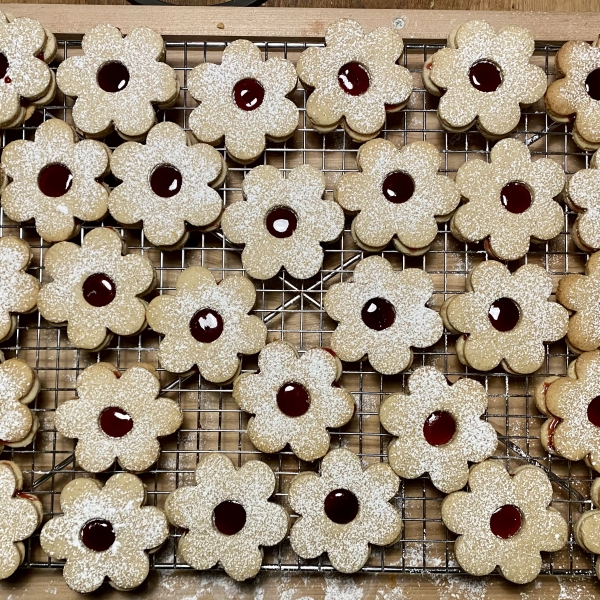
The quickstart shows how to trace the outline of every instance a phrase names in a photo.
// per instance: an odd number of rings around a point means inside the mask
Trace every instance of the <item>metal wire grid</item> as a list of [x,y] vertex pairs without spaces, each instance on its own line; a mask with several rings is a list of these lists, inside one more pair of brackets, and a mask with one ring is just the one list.
[[[59,495],[66,482],[77,476],[89,476],[73,463],[74,442],[57,435],[53,427],[53,412],[60,403],[75,396],[75,380],[84,368],[99,360],[112,361],[122,370],[140,360],[155,364],[159,336],[148,330],[135,337],[116,337],[101,354],[77,350],[69,345],[64,330],[47,323],[36,313],[20,316],[17,333],[1,347],[7,357],[18,356],[36,368],[43,387],[33,407],[42,424],[32,447],[5,451],[4,457],[17,461],[24,471],[26,489],[33,489],[43,502],[46,519],[60,513]],[[148,489],[148,502],[163,507],[166,495],[179,486],[193,483],[193,469],[200,455],[215,450],[227,453],[237,464],[258,457],[274,468],[277,478],[276,501],[285,504],[290,479],[300,471],[319,467],[298,460],[289,450],[271,456],[258,454],[246,436],[247,415],[241,413],[231,398],[231,386],[214,386],[196,375],[180,379],[159,368],[164,395],[177,399],[184,411],[184,424],[176,434],[162,440],[162,454],[155,468],[141,475]],[[539,428],[544,419],[534,407],[532,392],[536,377],[514,377],[500,371],[484,374],[465,369],[455,357],[455,337],[446,333],[435,346],[415,353],[413,368],[431,364],[443,370],[451,381],[467,374],[483,383],[490,397],[487,417],[499,434],[497,458],[513,468],[527,461],[545,468],[554,483],[554,505],[572,524],[580,512],[589,508],[590,471],[583,465],[548,456],[539,443]],[[364,253],[352,242],[348,221],[341,241],[326,247],[323,271],[311,280],[296,281],[284,272],[271,280],[257,283],[256,313],[268,324],[269,340],[283,338],[303,349],[327,345],[335,324],[322,310],[323,295],[331,283],[348,278]],[[424,478],[402,481],[395,503],[404,518],[403,538],[390,548],[374,548],[364,571],[460,573],[452,553],[454,536],[446,531],[440,516],[441,494]],[[441,46],[433,44],[406,44],[404,63],[414,74],[415,89],[406,110],[389,116],[382,135],[400,144],[425,139],[437,145],[444,158],[442,171],[451,175],[468,158],[489,156],[490,144],[475,131],[454,135],[443,132],[435,115],[437,100],[424,92],[419,72],[424,61]],[[366,464],[383,460],[389,438],[380,427],[377,407],[386,394],[403,390],[409,373],[383,378],[365,362],[345,364],[341,384],[355,394],[358,409],[351,423],[332,434],[332,445],[347,447],[358,453]],[[341,129],[323,137],[308,126],[305,114],[305,93],[300,87],[292,96],[301,110],[301,126],[287,143],[269,144],[260,162],[288,170],[302,163],[311,163],[326,172],[328,197],[341,173],[356,170],[357,146]],[[232,248],[220,233],[194,232],[182,250],[163,253],[147,243],[142,230],[122,229],[108,218],[102,223],[119,228],[131,251],[148,255],[158,271],[159,285],[156,294],[173,290],[175,278],[186,266],[203,264],[220,278],[234,272],[242,272],[238,249]],[[391,249],[382,253],[398,267],[421,267],[431,274],[436,288],[430,306],[439,308],[447,295],[464,291],[468,270],[486,258],[483,246],[458,243],[450,234],[448,224],[441,224],[435,246],[423,257],[406,257]],[[539,104],[525,111],[515,137],[527,142],[535,156],[548,156],[560,163],[568,175],[588,165],[590,156],[577,149],[565,127],[550,121]],[[187,75],[194,65],[207,60],[218,62],[225,43],[176,41],[167,43],[167,60],[178,72],[183,85],[180,103],[158,116],[187,126],[187,117],[196,104],[186,91]],[[525,262],[541,265],[557,279],[568,272],[581,272],[586,258],[574,245],[568,233],[575,217],[567,210],[563,232],[552,242],[533,248],[526,258],[509,265],[512,270]],[[593,560],[570,539],[567,549],[544,557],[543,574],[594,574]],[[287,540],[273,549],[265,549],[264,570],[316,571],[332,569],[326,557],[308,561],[297,558]],[[35,254],[31,271],[47,282],[43,264],[47,244],[42,243],[31,224],[16,224],[0,214],[1,235],[18,235],[29,242]],[[2,133],[2,148],[12,139],[32,139],[36,125],[53,116],[69,120],[72,102],[59,95],[54,104],[37,113],[24,127]],[[241,198],[241,180],[252,166],[237,166],[220,147],[231,171],[220,191],[226,204]],[[545,364],[538,376],[564,373],[571,356],[563,341],[549,346]],[[174,552],[180,532],[174,530],[167,544],[151,558],[153,568],[186,568]],[[38,534],[30,538],[24,567],[50,567],[59,565],[40,549]],[[258,43],[267,56],[278,55],[294,60],[307,45],[267,41]],[[539,45],[534,59],[552,78],[555,46]],[[80,41],[59,41],[59,60],[80,52]],[[256,358],[243,358],[244,371],[256,369]],[[105,140],[112,149],[123,141],[113,134]],[[96,224],[83,226],[79,239]],[[114,470],[96,477],[105,480]]]

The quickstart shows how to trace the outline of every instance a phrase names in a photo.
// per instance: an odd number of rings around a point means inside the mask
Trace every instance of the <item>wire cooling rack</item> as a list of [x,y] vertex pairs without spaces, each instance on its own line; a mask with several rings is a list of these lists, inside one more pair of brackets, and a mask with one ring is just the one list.
[[[156,365],[159,336],[150,330],[133,337],[116,337],[100,354],[77,350],[68,343],[64,330],[46,322],[36,313],[20,316],[17,334],[1,346],[7,357],[18,356],[36,368],[43,387],[33,407],[42,424],[32,447],[5,451],[3,457],[13,459],[24,469],[25,489],[33,489],[43,502],[46,519],[60,513],[59,494],[68,481],[77,476],[88,476],[73,463],[74,442],[55,433],[52,415],[59,404],[75,396],[75,380],[84,368],[97,361],[112,361],[122,370],[140,360]],[[539,442],[539,428],[544,419],[535,408],[532,394],[537,377],[564,373],[571,356],[563,341],[549,346],[544,366],[535,376],[517,377],[499,371],[483,374],[462,367],[454,353],[455,336],[446,333],[435,346],[415,353],[413,368],[431,364],[444,371],[452,382],[466,374],[483,383],[490,397],[487,418],[499,434],[497,457],[512,469],[527,462],[544,468],[553,482],[554,505],[572,524],[583,510],[589,509],[590,471],[582,464],[548,456]],[[179,486],[193,483],[193,467],[201,455],[216,450],[227,454],[238,464],[260,457],[274,469],[277,477],[276,501],[286,504],[289,482],[298,472],[319,467],[299,460],[289,451],[264,456],[254,449],[246,434],[247,416],[239,411],[231,396],[231,386],[214,386],[196,375],[180,379],[159,368],[164,395],[179,401],[184,412],[184,424],[177,433],[162,440],[162,452],[156,467],[140,476],[148,487],[148,502],[163,507],[167,495]],[[323,295],[331,284],[348,278],[364,253],[352,242],[348,220],[342,239],[326,247],[324,265],[319,275],[306,281],[295,280],[284,272],[269,281],[258,282],[255,312],[268,324],[269,340],[284,338],[302,350],[328,344],[335,323],[322,311]],[[453,536],[441,523],[440,507],[443,496],[424,478],[403,481],[394,502],[403,515],[404,528],[401,540],[390,548],[374,548],[364,571],[460,573],[453,555]],[[452,177],[463,161],[477,157],[488,159],[490,144],[475,131],[452,135],[441,130],[436,115],[437,99],[425,93],[420,74],[422,64],[440,45],[407,44],[403,61],[413,74],[415,88],[406,110],[389,115],[382,135],[399,144],[425,139],[436,145],[444,157],[442,171]],[[366,465],[384,460],[389,436],[382,431],[378,418],[378,405],[387,394],[403,390],[409,373],[382,377],[367,362],[345,363],[341,384],[356,395],[357,413],[348,425],[332,434],[332,446],[346,447],[358,453]],[[302,163],[310,163],[326,172],[328,198],[340,174],[356,169],[357,145],[340,129],[323,137],[309,127],[305,116],[305,92],[300,88],[291,96],[300,108],[300,127],[287,143],[270,144],[258,163],[270,164],[286,171]],[[149,256],[158,272],[159,285],[154,295],[173,290],[176,277],[188,265],[205,265],[219,278],[242,271],[239,249],[231,248],[219,231],[212,233],[193,232],[182,250],[163,253],[147,243],[142,230],[122,229],[109,218],[103,222],[121,231],[131,251]],[[443,223],[432,249],[421,257],[406,257],[391,249],[382,253],[397,267],[421,267],[432,275],[436,289],[430,305],[438,309],[449,294],[463,292],[468,271],[487,258],[482,245],[466,245],[455,240]],[[559,163],[568,175],[588,165],[590,156],[576,148],[565,126],[551,122],[540,103],[525,111],[515,136],[527,143],[535,157],[546,156]],[[177,69],[183,87],[177,106],[159,114],[160,119],[172,120],[185,127],[196,102],[187,94],[187,74],[201,61],[219,62],[225,43],[179,42],[167,43],[167,62]],[[567,272],[582,272],[587,257],[577,250],[568,234],[575,216],[566,210],[563,233],[545,245],[535,246],[523,260],[508,264],[511,270],[526,262],[542,265],[557,280]],[[571,537],[565,550],[544,557],[543,574],[593,574],[593,558],[581,551]],[[326,557],[305,562],[294,554],[287,539],[277,547],[265,550],[264,570],[312,571],[332,569]],[[0,235],[17,235],[29,241],[34,253],[31,271],[45,283],[44,256],[49,245],[42,243],[33,226],[17,224],[0,215]],[[2,148],[13,139],[32,139],[36,125],[48,118],[70,119],[72,101],[58,95],[54,104],[38,112],[24,127],[2,133]],[[241,198],[241,181],[250,168],[230,161],[221,147],[230,169],[226,182],[219,190],[226,205]],[[188,568],[175,556],[179,532],[173,530],[167,544],[151,558],[153,568]],[[280,55],[295,61],[306,44],[265,41],[259,44],[267,56]],[[41,551],[38,534],[29,539],[24,568],[58,566]],[[553,80],[555,46],[539,45],[533,59]],[[58,61],[81,52],[80,41],[59,41]],[[244,371],[256,369],[256,357],[243,358]],[[112,149],[122,141],[114,134],[104,140]],[[85,224],[79,238],[96,225]],[[113,471],[96,476],[106,481]]]

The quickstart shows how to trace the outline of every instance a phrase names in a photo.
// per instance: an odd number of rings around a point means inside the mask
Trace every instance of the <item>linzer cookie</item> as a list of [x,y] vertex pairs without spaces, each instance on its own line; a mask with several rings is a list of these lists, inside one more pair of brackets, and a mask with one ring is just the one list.
[[100,138],[110,134],[114,127],[118,134],[126,139],[142,139],[156,122],[155,108],[164,109],[174,105],[179,93],[179,84],[174,69],[165,63],[165,46],[162,37],[152,29],[145,27],[136,27],[125,37],[117,27],[101,23],[85,34],[82,41],[83,55],[69,57],[60,64],[57,71],[57,85],[65,95],[76,98],[72,111],[73,120],[77,129],[89,137]]
[[248,436],[256,448],[263,452],[272,453],[281,451],[288,442],[293,453],[303,460],[312,461],[325,455],[330,448],[330,437],[327,427],[340,427],[346,424],[354,414],[355,404],[353,396],[343,388],[335,385],[342,373],[342,364],[330,351],[320,348],[310,349],[300,357],[294,347],[283,341],[277,341],[267,345],[258,356],[258,373],[244,373],[236,379],[233,390],[233,398],[241,409],[254,415],[248,421]]
[[9,218],[18,221],[35,220],[36,230],[41,237],[50,242],[64,241],[76,235],[80,229],[79,221],[98,221],[108,213],[108,187],[98,180],[109,173],[110,151],[106,145],[94,140],[79,141],[73,127],[58,119],[50,119],[36,128],[34,141],[16,140],[8,144],[2,154],[2,166],[11,183],[2,191],[2,207]]
[[456,238],[465,242],[485,241],[486,250],[495,258],[506,261],[521,258],[529,251],[530,241],[543,242],[558,236],[564,225],[564,213],[560,205],[553,199],[562,192],[564,185],[564,171],[554,160],[546,158],[531,161],[530,151],[526,145],[516,139],[506,139],[497,143],[491,151],[489,163],[476,159],[467,161],[459,168],[456,178],[456,183],[466,203],[459,207],[451,220],[451,231]]
[[212,274],[206,268],[193,266],[186,269],[177,277],[174,294],[164,294],[152,300],[148,308],[148,323],[152,329],[165,335],[159,346],[159,360],[163,368],[175,373],[189,372],[196,364],[203,378],[211,382],[220,383],[230,381],[240,372],[240,354],[256,354],[265,346],[267,331],[265,324],[257,317],[248,315],[255,303],[256,293],[254,285],[248,278],[237,275],[226,277],[217,284]]
[[109,204],[110,214],[119,222],[128,225],[142,223],[145,237],[154,245],[167,249],[175,249],[181,247],[190,235],[185,223],[198,227],[212,226],[219,221],[223,204],[221,197],[213,188],[221,185],[228,171],[221,156],[213,147],[203,144],[191,144],[185,131],[173,122],[163,122],[150,129],[145,145],[133,142],[125,143],[117,147],[111,159],[111,169],[115,177],[123,181],[111,192]]
[[78,464],[86,471],[99,472],[111,467],[116,458],[123,469],[138,472],[148,469],[158,458],[160,451],[159,437],[169,435],[178,429],[182,422],[183,416],[180,408],[173,400],[157,397],[160,391],[160,383],[155,369],[145,363],[139,363],[120,373],[114,365],[107,363],[96,363],[83,371],[77,382],[78,399],[70,400],[62,404],[56,409],[54,422],[57,431],[66,437],[76,439],[75,456]]
[[531,374],[541,367],[545,358],[544,342],[554,342],[565,336],[568,324],[568,312],[559,304],[549,300],[552,290],[552,278],[542,267],[530,264],[523,265],[512,274],[505,265],[495,261],[486,261],[471,270],[466,283],[467,293],[452,296],[445,301],[440,312],[445,326],[451,333],[460,334],[456,343],[456,351],[461,364],[483,371],[489,371],[501,364],[507,372],[515,374]]
[[521,116],[521,107],[531,105],[543,96],[547,86],[546,73],[540,68],[529,63],[535,48],[533,36],[527,29],[513,26],[502,28],[496,33],[491,25],[484,21],[473,20],[464,23],[455,28],[448,37],[448,47],[433,54],[423,67],[423,80],[427,91],[441,97],[437,112],[440,123],[445,129],[454,132],[467,131],[474,123],[485,137],[496,139],[504,137],[517,127]]
[[382,426],[396,437],[388,446],[388,458],[390,465],[399,476],[409,479],[419,477],[425,472],[429,473],[433,485],[446,494],[461,489],[468,481],[469,463],[480,462],[491,456],[497,447],[497,434],[493,427],[481,418],[487,408],[488,402],[487,394],[481,384],[471,379],[463,378],[451,385],[442,373],[433,367],[421,367],[408,377],[408,394],[394,394],[386,398],[380,408],[380,418]]
[[371,544],[382,546],[392,545],[400,536],[402,527],[400,514],[390,501],[399,488],[399,479],[388,464],[378,463],[364,469],[358,456],[346,449],[336,449],[328,453],[321,462],[320,474],[308,471],[297,474],[291,482],[288,499],[291,507],[300,517],[292,526],[290,537],[292,548],[301,558],[313,559],[326,552],[333,568],[344,573],[353,573],[362,568],[369,558]]
[[395,374],[409,367],[413,358],[412,346],[423,348],[436,344],[443,332],[443,326],[439,314],[426,306],[433,293],[433,283],[430,275],[422,270],[413,268],[396,271],[388,261],[380,256],[370,256],[357,264],[352,282],[337,283],[330,287],[323,300],[323,305],[328,315],[339,323],[331,337],[331,347],[341,360],[351,362],[360,360],[366,355],[374,369],[384,374]]
[[146,487],[137,476],[127,473],[116,473],[104,485],[95,479],[77,478],[71,481],[63,488],[60,498],[60,508],[63,514],[55,517],[45,524],[40,535],[42,549],[54,559],[66,559],[63,575],[68,586],[77,592],[88,593],[100,587],[106,578],[111,586],[120,590],[129,590],[138,587],[147,577],[149,570],[148,552],[157,551],[169,535],[168,523],[164,511],[154,506],[144,506],[146,499]]
[[221,64],[205,63],[196,66],[188,76],[188,92],[201,103],[189,116],[189,128],[200,141],[216,145],[224,139],[227,152],[236,162],[249,163],[257,159],[265,148],[266,139],[278,142],[288,139],[298,127],[298,108],[287,96],[296,88],[297,80],[296,70],[291,62],[281,57],[272,56],[265,60],[258,47],[247,40],[236,40],[227,46],[223,52]]
[[[591,497],[595,510],[586,511],[580,517],[573,527],[574,536],[578,544],[587,552],[600,555],[600,478],[596,478],[591,487]],[[600,560],[596,559],[596,574],[600,579]]]
[[322,267],[324,252],[320,242],[330,242],[339,238],[344,228],[344,215],[340,207],[333,201],[322,199],[325,188],[325,177],[321,171],[309,165],[302,165],[291,170],[285,179],[280,171],[273,166],[261,165],[249,172],[243,183],[244,201],[236,202],[227,207],[223,215],[221,226],[226,237],[233,243],[245,245],[242,255],[242,264],[251,278],[268,279],[275,276],[283,266],[293,277],[305,279],[316,275]]
[[356,216],[352,224],[352,234],[356,243],[366,251],[381,251],[393,240],[395,247],[402,253],[419,256],[429,250],[437,234],[439,222],[447,221],[459,203],[460,194],[452,180],[438,174],[443,159],[435,147],[427,142],[414,142],[399,149],[393,143],[383,139],[374,139],[360,147],[357,158],[360,173],[347,173],[340,178],[334,190],[334,197],[346,212]]
[[568,538],[568,524],[558,511],[549,505],[552,500],[552,485],[542,469],[529,465],[521,466],[511,476],[500,461],[488,460],[472,467],[469,474],[469,492],[453,492],[443,500],[441,510],[443,523],[453,532],[459,534],[454,546],[454,554],[459,565],[470,574],[479,576],[491,573],[496,567],[505,578],[515,583],[523,584],[534,580],[539,574],[542,564],[541,552],[555,552],[564,547]]
[[289,526],[289,517],[284,508],[268,500],[275,491],[276,481],[272,470],[263,462],[256,460],[248,461],[239,468],[234,467],[232,461],[225,455],[213,453],[204,457],[197,465],[195,476],[196,485],[178,488],[167,498],[165,510],[170,521],[185,530],[178,543],[178,555],[195,569],[206,570],[219,563],[233,579],[241,581],[254,577],[260,569],[263,559],[263,546],[275,546],[285,537]]
[[127,247],[117,232],[109,228],[96,228],[86,235],[81,246],[68,242],[57,243],[45,252],[44,267],[54,281],[43,285],[38,298],[38,306],[41,316],[53,323],[66,323],[68,340],[76,347],[97,351],[105,347],[114,335],[135,335],[146,327],[146,303],[138,297],[150,292],[155,284],[155,271],[149,259],[137,254],[126,255]]
[[398,64],[404,49],[403,40],[397,31],[382,26],[366,34],[360,24],[350,19],[341,19],[329,25],[325,35],[326,46],[322,48],[314,47],[307,48],[300,56],[297,63],[298,76],[309,95],[306,102],[306,113],[313,127],[322,134],[332,131],[341,123],[353,140],[362,142],[376,137],[383,127],[387,112],[397,112],[405,106],[413,88],[412,78],[408,70]]
[[578,146],[585,150],[594,150],[600,148],[600,41],[598,37],[592,45],[583,41],[568,41],[556,54],[555,63],[557,80],[550,84],[545,96],[546,111],[553,120],[563,123],[573,122],[572,138]]

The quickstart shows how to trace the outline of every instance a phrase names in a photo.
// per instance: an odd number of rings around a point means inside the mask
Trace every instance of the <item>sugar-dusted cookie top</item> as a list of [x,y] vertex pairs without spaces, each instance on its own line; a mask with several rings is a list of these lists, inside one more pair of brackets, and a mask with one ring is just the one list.
[[[573,527],[573,533],[578,544],[587,552],[595,554],[600,554],[600,509],[600,478],[596,478],[591,487],[590,496],[595,509],[583,513]],[[600,560],[596,559],[596,574],[600,579]]]
[[283,266],[293,277],[303,279],[311,277],[318,273],[322,266],[324,253],[321,242],[330,242],[340,237],[344,227],[344,213],[334,201],[322,199],[325,188],[325,177],[321,171],[310,165],[302,165],[291,170],[285,179],[281,172],[273,166],[261,165],[250,171],[246,176],[243,183],[244,201],[235,202],[226,208],[221,223],[224,235],[232,242],[245,245],[242,255],[242,264],[251,278],[268,279],[275,276]]
[[229,44],[223,52],[221,64],[205,63],[199,64],[188,75],[188,92],[201,104],[188,116],[190,129],[200,141],[216,145],[224,138],[228,154],[237,162],[250,163],[257,159],[265,148],[265,140],[282,141],[290,137],[298,126],[298,108],[287,96],[296,88],[297,80],[296,70],[291,62],[279,56],[270,56],[265,61],[259,48],[248,40],[240,39]]
[[176,73],[172,67],[164,63],[165,49],[163,38],[155,31],[147,27],[136,27],[125,37],[117,27],[101,23],[86,33],[82,41],[83,55],[69,57],[60,64],[57,71],[57,85],[65,95],[76,98],[72,111],[75,126],[86,135],[93,137],[103,137],[111,132],[114,127],[119,134],[127,139],[142,139],[156,122],[155,106],[166,108],[174,104],[178,96],[179,86]]
[[15,221],[27,221],[34,218],[38,234],[48,242],[64,241],[79,233],[79,221],[96,221],[104,218],[108,210],[108,187],[98,181],[109,172],[110,151],[106,145],[94,140],[78,140],[76,133],[70,125],[59,119],[49,119],[36,128],[34,141],[16,140],[8,144],[2,154],[2,166],[11,181],[2,192],[2,207],[8,216]]
[[246,462],[240,468],[236,468],[228,457],[222,454],[212,453],[205,456],[196,466],[195,481],[196,485],[178,488],[167,498],[165,510],[170,521],[186,531],[179,539],[178,554],[194,568],[201,570],[209,569],[219,563],[231,578],[242,581],[255,576],[260,569],[263,559],[263,547],[277,545],[286,535],[289,525],[289,518],[285,508],[268,500],[275,492],[276,480],[272,470],[263,462],[256,460]]

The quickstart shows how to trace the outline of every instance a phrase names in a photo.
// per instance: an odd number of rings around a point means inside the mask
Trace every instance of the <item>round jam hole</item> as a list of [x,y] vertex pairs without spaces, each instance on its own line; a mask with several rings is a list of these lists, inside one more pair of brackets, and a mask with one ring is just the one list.
[[493,92],[497,90],[502,83],[502,74],[498,66],[492,62],[487,60],[481,60],[474,63],[469,70],[469,78],[472,86],[478,90],[484,92]]
[[301,384],[292,382],[281,386],[277,393],[277,404],[282,413],[290,417],[300,417],[308,411],[310,404],[310,397],[308,392]]
[[504,207],[510,212],[516,214],[520,214],[526,211],[532,204],[532,198],[530,189],[524,183],[518,182],[510,182],[503,187],[501,191],[501,201]]
[[2,53],[0,53],[0,79],[4,78],[8,70],[9,66],[8,60],[6,56]]
[[82,291],[84,299],[91,305],[95,307],[103,307],[108,305],[115,299],[116,293],[116,286],[110,277],[103,273],[97,273],[88,277],[83,284]]
[[456,431],[456,422],[450,413],[446,411],[436,411],[429,415],[424,424],[423,429],[424,436],[427,442],[433,446],[440,446],[448,443],[453,437]]
[[103,410],[99,418],[99,424],[103,432],[109,436],[115,438],[121,438],[130,432],[133,427],[133,419],[127,412],[118,407],[110,407]]
[[347,524],[354,520],[358,514],[359,506],[358,500],[354,493],[346,489],[336,489],[328,494],[325,500],[324,509],[327,516],[330,520],[338,524]]
[[115,540],[115,534],[112,525],[109,521],[101,519],[95,519],[86,523],[82,528],[80,533],[82,541],[87,548],[98,552],[102,552],[107,550],[111,547]]
[[170,198],[180,192],[182,181],[182,176],[180,172],[175,166],[164,164],[156,167],[152,172],[150,176],[150,185],[154,193],[159,196],[165,198]]
[[234,100],[236,104],[241,110],[248,111],[252,111],[260,107],[264,99],[264,89],[260,82],[252,78],[246,78],[239,81],[234,85],[233,92]]
[[43,194],[49,197],[60,197],[67,193],[71,187],[73,179],[71,171],[64,165],[58,163],[54,163],[45,166],[39,173],[38,178],[38,187]]
[[363,94],[368,90],[370,83],[369,75],[366,69],[359,62],[349,62],[342,66],[338,73],[338,82],[343,91],[352,96],[358,96]]
[[287,238],[293,235],[297,227],[298,222],[296,214],[292,210],[285,207],[278,207],[271,210],[266,217],[266,227],[269,233],[273,236],[280,239]]
[[387,300],[383,298],[373,298],[365,303],[361,311],[361,316],[363,321],[369,328],[377,331],[381,331],[390,327],[394,323],[396,314],[394,306]]
[[116,61],[110,61],[112,62],[105,63],[99,70],[97,74],[97,81],[100,88],[105,91],[111,93],[115,93],[121,91],[127,87],[130,77],[129,72],[126,66],[120,62]]
[[600,427],[600,396],[596,396],[589,404],[587,410],[587,416],[590,422],[596,427]]
[[213,517],[214,525],[220,533],[230,536],[235,534],[242,530],[246,522],[246,511],[242,505],[233,501],[228,500],[220,503],[213,511]]
[[414,181],[407,173],[400,171],[391,173],[387,176],[382,186],[382,191],[387,200],[393,203],[403,203],[409,200],[412,196],[414,192]]
[[500,298],[492,303],[488,311],[488,318],[492,325],[497,331],[504,332],[512,330],[517,324],[520,318],[520,312],[516,303],[511,298]]
[[219,313],[209,308],[205,308],[196,312],[190,321],[190,331],[193,337],[198,341],[202,343],[211,343],[219,338],[223,331],[223,319]]
[[504,505],[495,511],[490,518],[490,527],[493,534],[502,539],[507,539],[515,535],[520,530],[522,522],[522,514],[518,507],[511,505]]
[[[591,98],[597,101],[600,101],[600,68],[598,68],[588,74],[585,83],[585,87],[586,91]],[[0,62],[0,66],[4,63]]]

